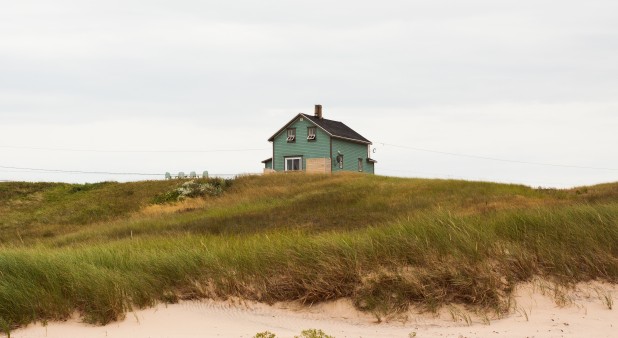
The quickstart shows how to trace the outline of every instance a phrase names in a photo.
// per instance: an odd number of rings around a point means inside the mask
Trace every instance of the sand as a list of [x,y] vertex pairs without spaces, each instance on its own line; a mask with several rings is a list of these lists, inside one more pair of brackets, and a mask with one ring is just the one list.
[[609,299],[618,294],[616,285],[597,283],[582,284],[570,291],[556,290],[548,283],[537,282],[524,285],[518,288],[513,299],[512,313],[504,318],[495,318],[471,313],[460,307],[454,306],[442,309],[439,314],[420,314],[412,310],[403,317],[378,320],[376,316],[356,311],[349,300],[344,299],[308,307],[292,303],[269,305],[238,300],[224,301],[203,300],[199,301],[186,301],[169,305],[161,304],[152,308],[129,313],[123,321],[97,327],[81,323],[77,317],[65,322],[32,325],[13,331],[11,337],[22,338],[56,337],[61,338],[118,337],[142,338],[183,337],[253,337],[257,332],[269,331],[282,338],[298,336],[303,329],[317,328],[337,338],[352,337],[376,338],[381,337],[541,337],[618,337],[618,311],[609,309]]

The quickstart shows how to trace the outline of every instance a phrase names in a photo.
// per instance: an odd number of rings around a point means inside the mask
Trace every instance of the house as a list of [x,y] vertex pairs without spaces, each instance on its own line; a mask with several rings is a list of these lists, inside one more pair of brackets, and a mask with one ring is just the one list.
[[315,112],[313,116],[301,113],[297,115],[268,139],[272,144],[272,157],[263,161],[265,172],[280,171],[304,171],[310,173],[328,173],[342,171],[364,172],[373,174],[376,161],[370,158],[370,147],[372,143],[367,139],[343,123],[338,121],[328,120],[323,117],[321,105],[315,105]]

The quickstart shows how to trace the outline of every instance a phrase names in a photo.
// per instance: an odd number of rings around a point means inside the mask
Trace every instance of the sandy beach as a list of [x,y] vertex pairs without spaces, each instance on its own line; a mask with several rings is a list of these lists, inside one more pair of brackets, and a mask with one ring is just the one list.
[[57,338],[110,337],[152,338],[175,337],[252,337],[258,332],[269,331],[280,337],[293,337],[305,329],[320,329],[336,338],[355,337],[371,338],[394,337],[573,337],[618,337],[618,316],[615,310],[609,309],[618,290],[615,285],[588,283],[566,293],[559,291],[557,297],[554,289],[537,283],[523,285],[516,290],[512,314],[501,318],[474,314],[456,306],[443,308],[439,314],[420,314],[412,310],[403,317],[378,320],[376,316],[356,311],[347,299],[307,307],[291,303],[270,305],[236,300],[224,301],[203,300],[199,301],[184,301],[177,304],[161,304],[153,308],[128,313],[124,320],[103,326],[94,326],[82,323],[76,318],[63,322],[56,322],[45,325],[39,323],[13,331],[11,337],[24,338],[52,337]]

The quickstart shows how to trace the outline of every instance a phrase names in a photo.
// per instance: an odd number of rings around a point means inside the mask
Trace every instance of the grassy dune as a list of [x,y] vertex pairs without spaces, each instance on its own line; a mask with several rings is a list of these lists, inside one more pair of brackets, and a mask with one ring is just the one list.
[[[509,310],[509,295],[516,284],[539,276],[562,285],[595,279],[618,282],[618,183],[567,190],[533,189],[525,186],[448,180],[403,179],[351,174],[329,176],[295,175],[244,176],[233,181],[221,196],[186,200],[178,203],[152,204],[180,182],[107,183],[87,186],[74,185],[11,183],[0,184],[0,224],[2,228],[0,256],[0,324],[13,327],[34,321],[64,319],[77,310],[91,323],[105,323],[121,318],[127,310],[180,299],[240,297],[267,302],[298,300],[310,303],[350,296],[358,308],[380,315],[406,310],[412,304],[431,311],[450,303],[461,303],[476,309],[503,313]],[[99,217],[92,216],[91,210],[98,210]]]

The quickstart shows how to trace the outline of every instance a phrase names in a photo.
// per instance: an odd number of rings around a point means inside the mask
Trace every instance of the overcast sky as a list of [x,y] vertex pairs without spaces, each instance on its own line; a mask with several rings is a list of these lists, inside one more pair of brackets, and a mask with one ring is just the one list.
[[[377,174],[399,176],[453,178],[521,183],[533,186],[566,187],[618,180],[618,3],[614,0],[558,1],[536,0],[499,1],[493,0],[280,1],[34,1],[5,1],[0,8],[0,180],[88,182],[161,178],[164,172],[191,171],[230,174],[262,171],[261,161],[271,156],[271,146],[267,139],[298,112],[312,113],[314,104],[323,104],[325,118],[342,121],[374,143]],[[46,172],[16,168],[109,172],[155,173],[161,176],[144,176]]]

